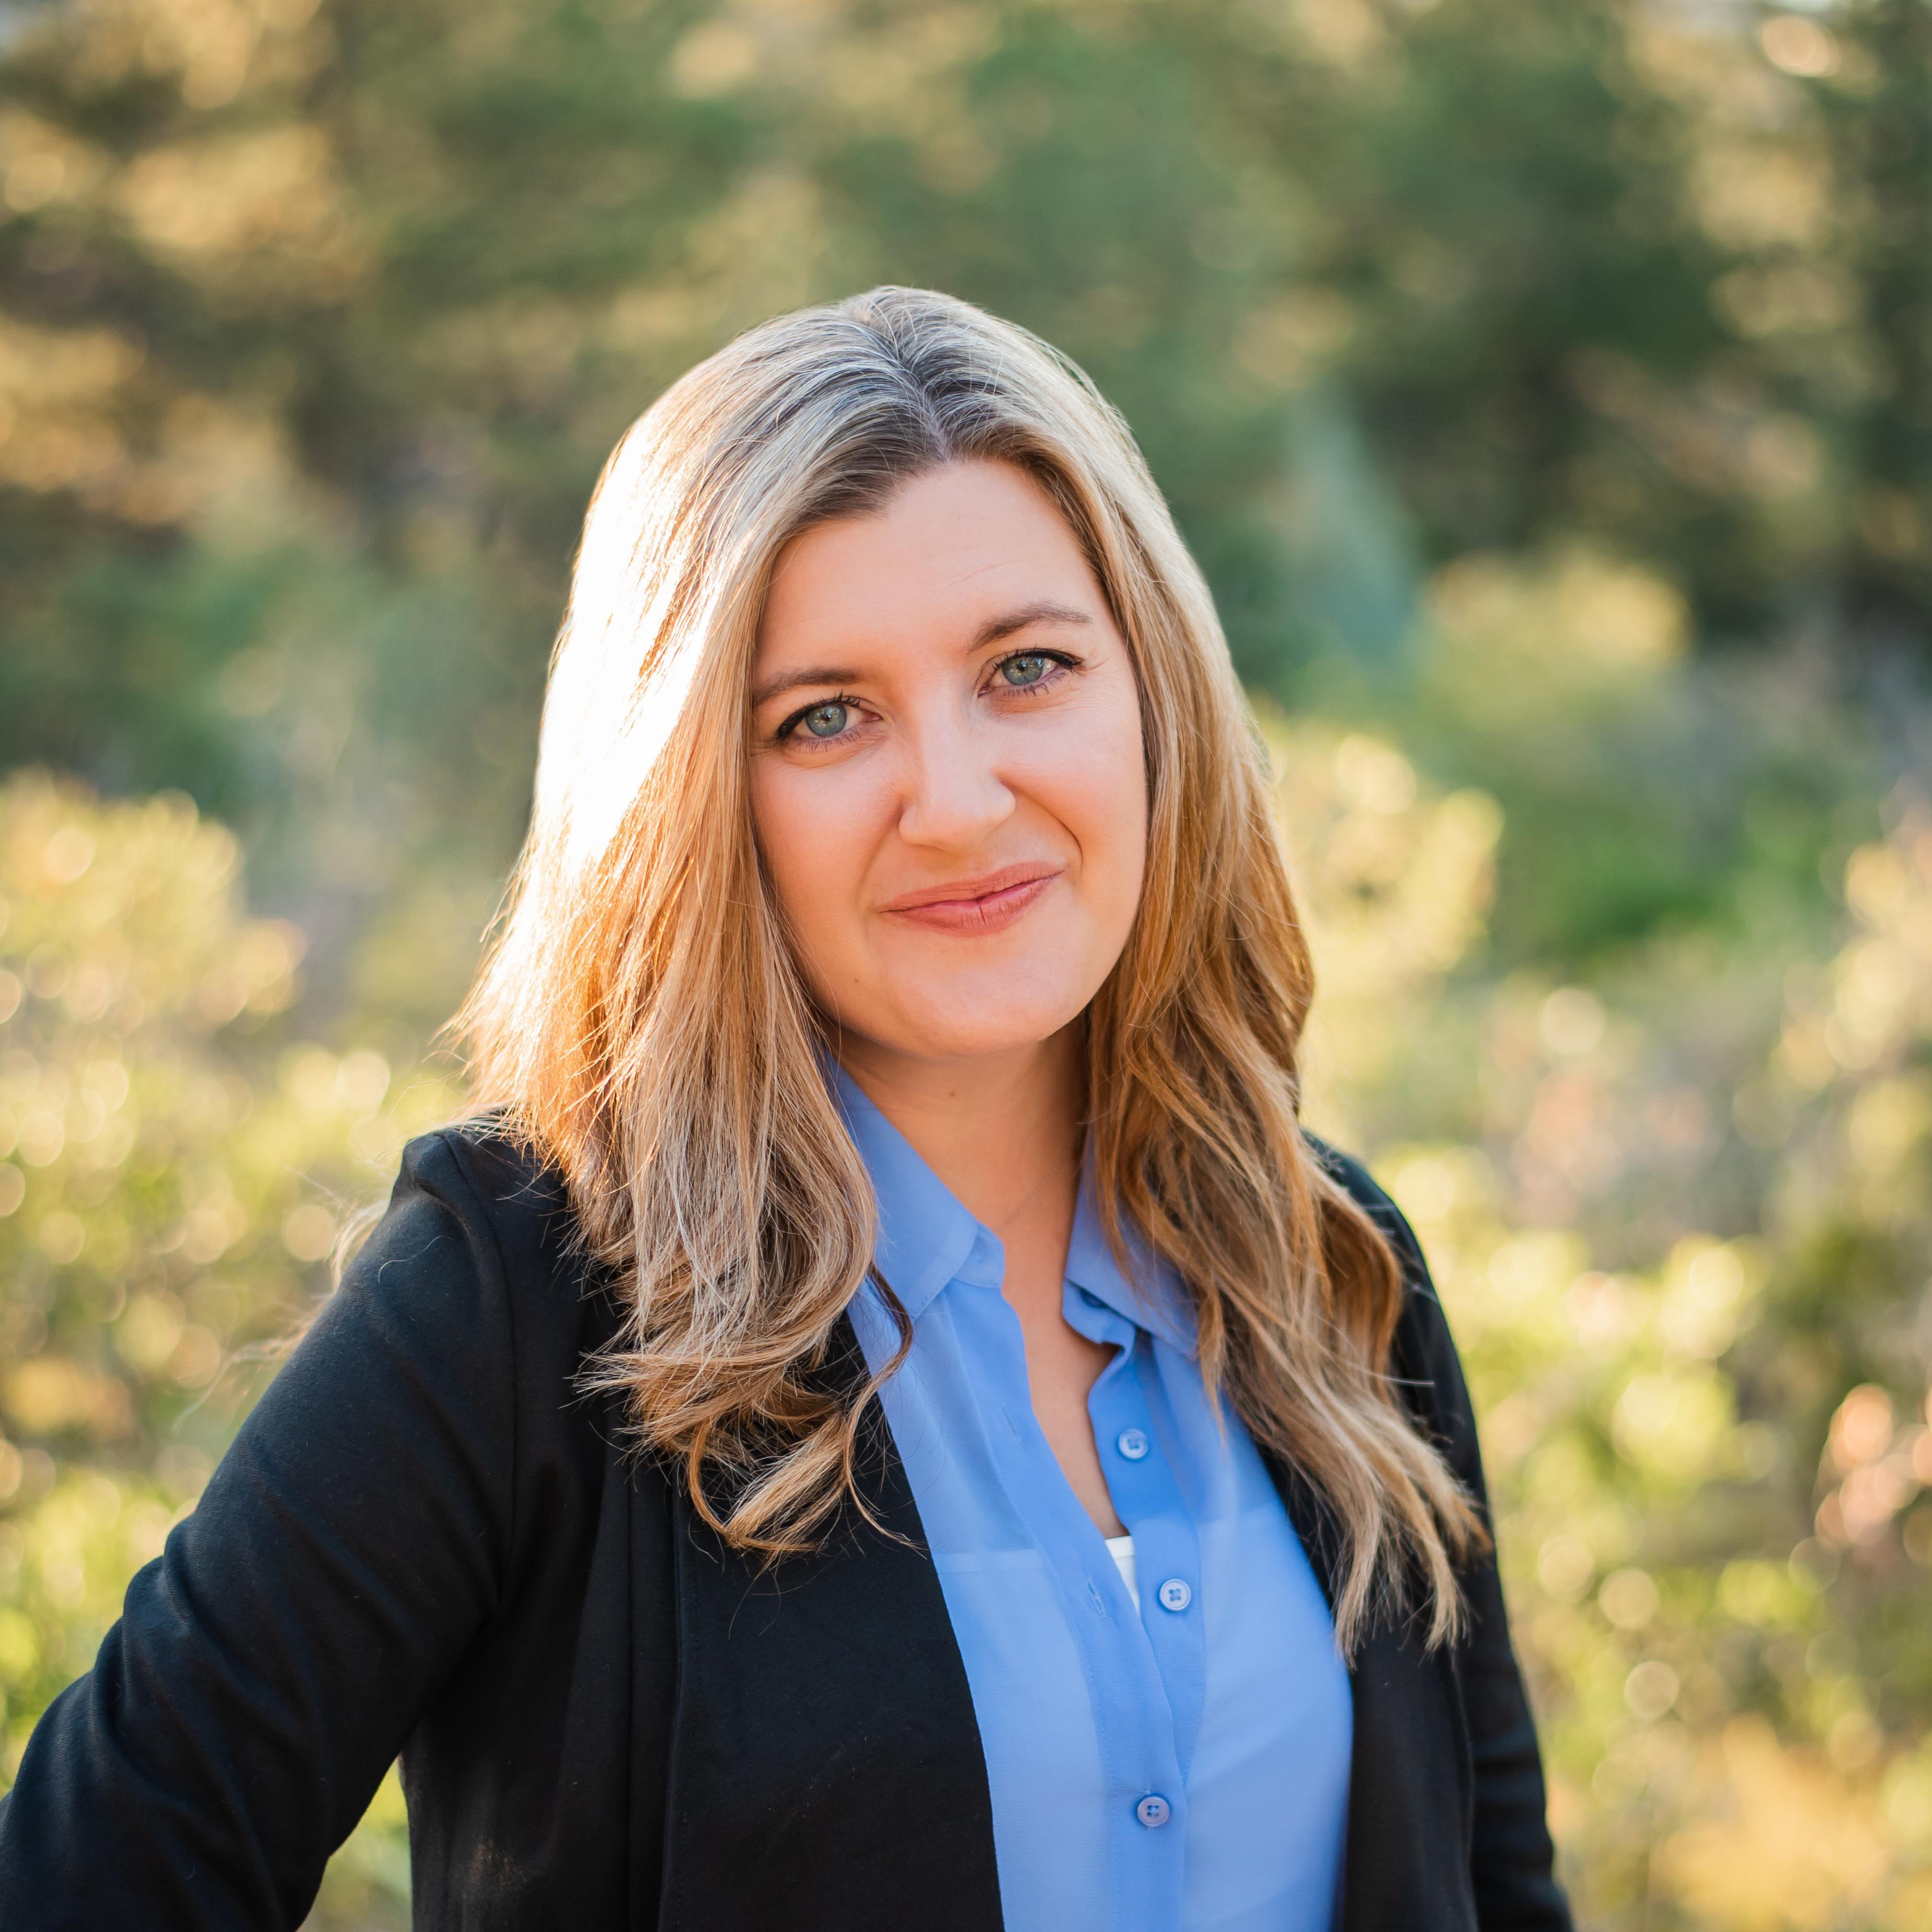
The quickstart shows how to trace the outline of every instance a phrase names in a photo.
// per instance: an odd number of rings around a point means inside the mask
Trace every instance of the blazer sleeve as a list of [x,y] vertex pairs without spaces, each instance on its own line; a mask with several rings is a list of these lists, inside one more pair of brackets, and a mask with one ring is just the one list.
[[[1471,1738],[1475,1792],[1470,1862],[1480,1932],[1570,1932],[1572,1922],[1564,1892],[1555,1878],[1544,1774],[1534,1723],[1511,1641],[1494,1543],[1462,1571],[1469,1622],[1454,1658]],[[1405,1384],[1404,1394],[1477,1503],[1485,1527],[1493,1528],[1472,1404],[1461,1362],[1420,1246],[1406,1218],[1357,1161],[1323,1147],[1322,1156],[1384,1232],[1401,1263],[1407,1291],[1394,1344],[1394,1370]]]
[[67,1932],[117,1924],[220,1932],[298,1927],[310,1908],[328,1856],[353,1827],[425,1703],[497,1604],[512,1526],[514,1343],[502,1268],[487,1219],[451,1144],[441,1136],[412,1144],[386,1216],[240,1430],[195,1509],[134,1580],[92,1670],[58,1696],[32,1735],[14,1789],[0,1805],[0,1923],[13,1932]]

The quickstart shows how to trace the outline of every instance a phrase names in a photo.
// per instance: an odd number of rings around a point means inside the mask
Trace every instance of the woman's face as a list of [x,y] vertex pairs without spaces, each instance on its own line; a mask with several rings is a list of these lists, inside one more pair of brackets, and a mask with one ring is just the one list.
[[1146,854],[1148,800],[1136,681],[1128,652],[1077,540],[1048,496],[1021,470],[979,461],[944,466],[903,485],[879,512],[814,526],[788,545],[776,570],[752,674],[752,802],[758,840],[812,992],[841,1029],[885,1053],[946,1060],[998,1054],[1044,1041],[1079,1016],[1124,949],[1139,900]]

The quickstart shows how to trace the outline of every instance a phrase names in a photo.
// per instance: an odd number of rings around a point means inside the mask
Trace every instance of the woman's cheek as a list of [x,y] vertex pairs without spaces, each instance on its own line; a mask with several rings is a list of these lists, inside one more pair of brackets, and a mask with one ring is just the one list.
[[808,889],[812,853],[819,842],[809,790],[795,783],[796,774],[780,766],[755,773],[753,787],[754,823],[769,881],[779,910],[807,952],[817,950],[815,928],[820,914],[820,896]]
[[1131,716],[1124,728],[1072,733],[1036,764],[1035,796],[1065,827],[1080,849],[1084,868],[1138,878],[1144,865],[1146,834],[1147,792],[1137,716]]
[[863,889],[870,860],[878,845],[878,800],[862,774],[834,766],[803,769],[785,766],[765,776],[755,794],[758,822],[775,893],[805,956],[803,962],[822,996],[847,974],[840,968],[863,946]]

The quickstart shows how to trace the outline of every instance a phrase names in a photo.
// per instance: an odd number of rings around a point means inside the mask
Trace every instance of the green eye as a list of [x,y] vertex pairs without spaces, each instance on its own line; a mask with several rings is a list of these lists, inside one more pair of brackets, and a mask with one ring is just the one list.
[[1040,653],[1020,654],[1004,661],[1000,667],[1003,676],[1010,685],[1023,686],[1036,683],[1043,677],[1051,661]]
[[809,734],[820,739],[835,737],[847,728],[850,708],[842,703],[830,702],[818,706],[805,713],[801,721]]

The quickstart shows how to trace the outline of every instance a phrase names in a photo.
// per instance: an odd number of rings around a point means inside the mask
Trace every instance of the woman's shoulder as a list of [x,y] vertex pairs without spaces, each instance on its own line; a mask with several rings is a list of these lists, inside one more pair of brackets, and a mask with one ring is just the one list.
[[1324,1170],[1368,1216],[1388,1240],[1401,1270],[1405,1292],[1391,1346],[1390,1369],[1438,1434],[1456,1439],[1467,1433],[1473,1440],[1474,1420],[1468,1391],[1446,1316],[1420,1243],[1406,1216],[1359,1159],[1310,1134],[1306,1136],[1310,1148]]
[[1368,1216],[1389,1241],[1401,1267],[1406,1288],[1433,1302],[1436,1300],[1433,1285],[1417,1237],[1406,1216],[1360,1160],[1312,1134],[1304,1132],[1304,1138],[1320,1166]]
[[410,1139],[403,1150],[391,1203],[392,1210],[419,1195],[436,1202],[448,1213],[479,1231],[486,1231],[509,1256],[532,1257],[571,1246],[572,1225],[566,1192],[557,1170],[494,1114],[482,1114],[452,1124]]
[[346,1271],[338,1296],[412,1304],[426,1313],[442,1303],[460,1318],[513,1330],[520,1351],[572,1364],[610,1326],[611,1310],[584,1251],[562,1179],[554,1167],[496,1118],[484,1114],[418,1136],[405,1145],[388,1204]]

